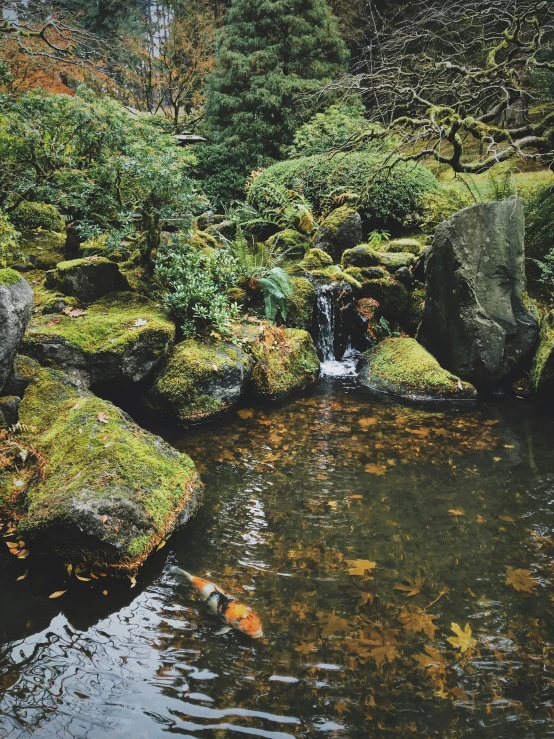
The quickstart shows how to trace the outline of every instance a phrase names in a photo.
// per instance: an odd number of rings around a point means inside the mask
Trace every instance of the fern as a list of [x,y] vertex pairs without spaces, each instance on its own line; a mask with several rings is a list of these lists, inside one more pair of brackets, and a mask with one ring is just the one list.
[[288,304],[288,298],[292,296],[293,292],[293,287],[289,277],[281,268],[275,267],[267,272],[264,276],[259,278],[258,281],[264,293],[265,311],[266,318],[274,323],[280,313],[284,322],[287,318]]

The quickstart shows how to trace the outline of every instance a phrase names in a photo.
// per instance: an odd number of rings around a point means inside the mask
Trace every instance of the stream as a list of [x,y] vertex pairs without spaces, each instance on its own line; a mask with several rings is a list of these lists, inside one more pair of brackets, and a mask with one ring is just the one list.
[[[262,737],[268,739],[299,737],[462,737],[527,739],[554,736],[554,454],[554,416],[517,398],[486,402],[470,409],[417,409],[375,401],[357,390],[354,377],[326,377],[309,393],[280,403],[243,407],[224,419],[186,431],[159,425],[150,427],[195,460],[205,484],[205,504],[195,519],[167,542],[138,575],[136,588],[124,581],[69,582],[59,564],[35,551],[26,562],[0,555],[0,738],[47,737],[101,739]],[[264,638],[253,642],[234,631],[217,637],[219,626],[184,580],[170,571],[173,564],[212,580],[255,610],[264,626]],[[62,598],[48,599],[50,592],[68,588]]]

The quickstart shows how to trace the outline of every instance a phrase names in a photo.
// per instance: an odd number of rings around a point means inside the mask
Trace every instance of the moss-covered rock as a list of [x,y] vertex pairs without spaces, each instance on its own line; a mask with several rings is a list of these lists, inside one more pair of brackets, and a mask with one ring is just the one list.
[[342,256],[341,263],[343,268],[352,267],[372,267],[377,266],[381,263],[379,254],[374,248],[367,244],[362,244],[351,249],[346,250]]
[[363,352],[389,336],[388,324],[382,320],[382,313],[379,305],[376,300],[369,298],[362,298],[355,304],[352,318],[351,341],[354,348]]
[[54,269],[59,262],[63,261],[64,257],[65,234],[61,233],[44,231],[37,231],[23,233],[20,243],[19,250],[23,258],[21,268],[25,271],[36,269],[42,271]]
[[344,283],[349,285],[356,290],[360,290],[362,286],[358,280],[350,274],[342,270],[339,266],[334,265],[326,268],[312,270],[310,273],[316,283],[329,283],[331,282]]
[[393,273],[397,270],[403,267],[410,267],[415,262],[416,258],[412,253],[395,253],[379,252],[379,263],[383,265],[389,272]]
[[266,244],[269,248],[286,251],[289,258],[302,257],[309,250],[311,242],[309,238],[294,229],[286,229],[276,233],[267,239]]
[[387,319],[393,319],[398,318],[403,315],[408,306],[408,293],[404,285],[397,281],[390,278],[380,279],[365,281],[362,285],[362,297],[367,298],[372,298],[378,302],[382,313]]
[[110,293],[128,290],[129,285],[126,279],[120,272],[117,264],[103,257],[95,258],[76,259],[59,263],[56,269],[48,272],[45,281],[46,288],[59,291],[63,294],[72,296],[85,303],[92,302]]
[[4,490],[3,504],[18,521],[18,529],[31,544],[53,550],[69,562],[122,574],[135,571],[149,554],[179,525],[187,521],[199,505],[200,482],[191,459],[179,453],[161,439],[143,430],[112,404],[72,385],[63,373],[41,368],[28,387],[20,407],[20,420],[23,426],[36,429],[29,440],[46,460],[44,475],[36,475],[27,488]]
[[309,331],[312,325],[313,316],[316,294],[315,288],[311,282],[304,278],[290,277],[294,293],[288,299],[287,321],[286,322],[288,327]]
[[252,387],[255,394],[262,397],[275,398],[283,397],[297,390],[304,389],[315,381],[319,373],[320,363],[310,333],[296,329],[286,329],[264,324],[261,334],[252,348],[255,364],[252,376]]
[[423,288],[408,293],[408,299],[406,311],[402,319],[402,324],[407,333],[413,336],[416,336],[418,328],[421,322],[423,315],[425,303],[425,289]]
[[36,316],[29,326],[21,352],[36,359],[43,365],[61,368],[71,373],[87,385],[108,380],[125,379],[137,382],[145,379],[161,366],[173,347],[175,335],[175,326],[160,309],[147,299],[130,293],[121,293],[107,296],[92,304],[82,317],[73,317],[62,315],[54,319],[49,316]]
[[199,249],[202,250],[207,248],[216,250],[219,248],[220,244],[216,237],[210,233],[203,231],[198,230],[193,232],[190,239],[190,243]]
[[538,395],[548,400],[554,399],[554,311],[551,311],[542,318],[540,326],[539,343],[534,358],[530,375],[531,386],[534,392]]
[[300,264],[301,268],[307,271],[321,269],[325,267],[333,265],[333,259],[328,253],[318,248],[308,249],[303,260]]
[[423,248],[421,242],[414,238],[401,238],[381,243],[381,251],[392,253],[409,253],[417,257]]
[[245,305],[248,300],[248,293],[242,288],[237,286],[228,289],[227,294],[231,301],[235,302],[239,305]]
[[240,346],[222,342],[214,343],[204,343],[191,339],[177,345],[167,365],[156,380],[148,395],[147,404],[150,409],[185,423],[193,423],[208,420],[230,410],[238,401],[251,376],[253,363],[252,358]]
[[54,205],[36,202],[22,201],[10,214],[10,220],[17,229],[21,231],[30,231],[38,229],[55,232],[65,232],[65,222]]
[[18,411],[21,400],[20,397],[12,395],[8,395],[6,396],[0,397],[0,429],[7,429],[18,422]]
[[50,315],[63,312],[67,307],[76,307],[79,305],[79,301],[75,298],[71,296],[64,296],[58,293],[52,293],[46,297],[40,306],[40,312],[44,315]]
[[7,395],[22,397],[27,387],[35,377],[40,368],[39,363],[29,357],[17,354],[13,363],[13,368],[7,383],[5,387],[5,391]]
[[314,246],[328,252],[338,263],[344,251],[357,246],[363,240],[361,217],[355,209],[348,205],[344,205],[331,212],[321,224],[314,238]]
[[361,386],[376,394],[385,394],[408,401],[417,402],[436,400],[446,400],[450,401],[471,400],[476,398],[475,388],[468,383],[462,383],[458,377],[441,368],[436,359],[412,338],[388,338],[366,352],[363,356],[359,366],[359,377]]
[[1,393],[12,370],[13,362],[23,337],[28,322],[32,315],[34,298],[32,289],[19,273],[11,269],[0,269],[0,393]]

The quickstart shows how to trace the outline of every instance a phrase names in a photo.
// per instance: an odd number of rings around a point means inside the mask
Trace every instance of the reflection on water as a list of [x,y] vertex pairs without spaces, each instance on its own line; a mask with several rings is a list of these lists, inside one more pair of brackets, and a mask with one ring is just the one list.
[[[164,436],[195,459],[206,484],[206,504],[194,522],[172,539],[141,573],[135,590],[126,583],[77,583],[59,601],[48,600],[48,593],[65,587],[63,573],[37,552],[24,563],[4,554],[0,569],[0,737],[163,737],[303,737],[554,737],[554,570],[554,459],[551,451],[554,421],[519,401],[460,411],[427,411],[378,404],[343,382],[323,384],[312,395],[269,407],[243,408],[228,419],[184,433],[163,428]],[[183,581],[168,570],[174,564],[211,579],[252,607],[263,621],[265,639],[253,642],[235,632],[216,637],[218,626]],[[27,579],[15,580],[28,567]]]

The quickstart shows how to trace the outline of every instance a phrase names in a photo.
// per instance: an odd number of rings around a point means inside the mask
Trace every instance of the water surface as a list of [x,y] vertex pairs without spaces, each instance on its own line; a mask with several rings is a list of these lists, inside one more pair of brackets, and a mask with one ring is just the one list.
[[[420,410],[377,402],[358,392],[351,379],[323,381],[311,394],[275,405],[247,407],[215,423],[184,432],[169,428],[155,429],[196,460],[206,486],[204,507],[193,522],[172,538],[139,575],[137,587],[105,580],[72,581],[57,564],[35,551],[24,563],[4,554],[0,571],[0,737],[157,738],[169,735],[214,739],[238,737],[479,737],[523,739],[554,736],[554,586],[554,453],[554,419],[516,398],[464,410]],[[217,637],[218,625],[181,579],[169,571],[174,564],[213,580],[254,608],[264,624],[265,638],[254,643],[234,632]],[[52,590],[69,589],[59,600],[47,599]]]

